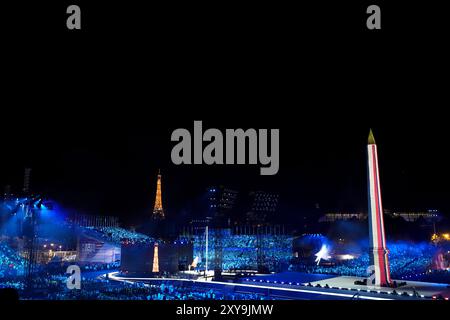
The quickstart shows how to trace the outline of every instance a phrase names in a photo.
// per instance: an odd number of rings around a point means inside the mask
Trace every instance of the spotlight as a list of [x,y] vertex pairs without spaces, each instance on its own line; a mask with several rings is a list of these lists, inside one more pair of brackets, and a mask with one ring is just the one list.
[[42,197],[41,199],[38,200],[35,206],[36,206],[37,209],[41,209],[43,201]]

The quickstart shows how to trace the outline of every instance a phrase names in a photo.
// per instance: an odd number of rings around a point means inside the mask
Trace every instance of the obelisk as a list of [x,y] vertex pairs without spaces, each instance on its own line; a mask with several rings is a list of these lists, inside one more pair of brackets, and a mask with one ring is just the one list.
[[370,239],[370,262],[374,269],[375,273],[374,281],[373,285],[380,286],[389,286],[391,282],[390,275],[390,271],[388,257],[389,252],[386,246],[382,201],[380,185],[379,170],[378,162],[377,147],[372,131],[370,130],[367,149],[368,151],[368,212]]

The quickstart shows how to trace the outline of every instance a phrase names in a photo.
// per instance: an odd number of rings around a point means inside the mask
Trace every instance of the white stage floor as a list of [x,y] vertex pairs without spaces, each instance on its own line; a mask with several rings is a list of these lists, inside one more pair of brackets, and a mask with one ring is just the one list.
[[424,282],[409,281],[397,280],[397,283],[406,282],[407,285],[396,288],[391,288],[360,285],[354,285],[355,281],[360,281],[364,278],[344,276],[332,278],[319,281],[311,282],[314,287],[319,283],[322,287],[328,284],[329,288],[350,289],[358,289],[362,292],[373,291],[377,292],[378,291],[391,294],[395,290],[399,294],[406,292],[410,295],[414,294],[414,290],[421,296],[429,297],[441,295],[444,297],[450,297],[450,289],[447,284],[428,283]]

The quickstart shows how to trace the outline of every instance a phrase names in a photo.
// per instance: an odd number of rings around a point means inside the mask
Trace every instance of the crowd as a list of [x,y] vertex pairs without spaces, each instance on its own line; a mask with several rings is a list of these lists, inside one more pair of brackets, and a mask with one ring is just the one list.
[[[414,275],[426,273],[429,269],[434,255],[437,249],[431,244],[424,243],[418,244],[414,244],[403,242],[388,243],[390,269],[392,278],[399,279],[405,279]],[[328,274],[347,276],[367,277],[370,262],[368,248],[365,252],[355,259],[338,262],[329,263],[325,262],[319,265],[308,263],[300,263],[295,270],[309,273]]]
[[0,279],[3,278],[21,275],[23,274],[25,263],[25,259],[18,255],[16,250],[12,249],[6,242],[2,241],[0,244]]
[[155,241],[147,236],[143,234],[135,232],[130,231],[123,228],[117,227],[103,227],[97,228],[89,227],[85,228],[97,233],[103,240],[119,244],[126,239],[133,242],[140,242]]
[[120,261],[115,261],[117,262],[107,263],[97,263],[85,264],[81,265],[80,269],[83,271],[94,271],[113,270],[117,270],[120,266]]
[[426,272],[429,270],[432,263],[433,257],[436,254],[437,248],[431,244],[415,244],[413,245],[405,243],[397,243],[391,247],[389,256],[390,260],[391,273],[394,278],[402,279],[409,276]]
[[[42,268],[38,268],[33,278],[31,295],[27,295],[30,291],[26,289],[24,277],[25,260],[4,241],[0,241],[0,288],[8,287],[17,289],[23,298],[30,299],[41,299],[62,300],[79,299],[112,300],[218,300],[222,299],[231,300],[254,300],[265,299],[269,297],[253,293],[238,293],[204,286],[193,283],[164,281],[154,282],[150,284],[117,282],[107,279],[97,279],[99,272],[109,270],[115,270],[120,267],[120,262],[104,264],[93,263],[81,265],[82,275],[82,290],[69,290],[66,285],[68,275],[64,273],[68,265],[62,264],[50,264]],[[284,236],[264,236],[258,240],[256,236],[246,235],[228,235],[219,237],[222,243],[223,270],[253,270],[257,267],[258,253],[258,242],[261,241],[265,262],[269,265],[279,265],[288,262],[292,256],[291,250],[292,240]],[[392,242],[388,243],[391,274],[393,279],[415,280],[448,283],[450,278],[450,272],[445,270],[430,272],[430,266],[438,248],[429,243],[414,244],[403,242]],[[362,254],[351,260],[337,261],[324,261],[318,265],[311,263],[301,263],[296,266],[296,271],[318,274],[327,274],[366,277],[368,268],[370,264],[368,250],[363,250]],[[98,231],[113,239],[122,239],[130,235],[127,230],[119,228],[106,228]],[[194,256],[204,257],[206,241],[201,237],[194,240]],[[215,247],[214,233],[209,240],[209,257],[210,269],[214,267]],[[133,239],[144,239],[145,236],[133,234]],[[197,267],[201,268],[205,260],[200,260]]]
[[435,283],[439,283],[450,284],[450,269],[445,269],[447,270],[429,270],[428,272],[416,274],[411,275],[407,277],[405,277],[405,280],[416,281],[430,282]]
[[83,282],[83,286],[81,290],[72,290],[68,292],[60,292],[56,294],[47,296],[46,299],[77,299],[100,300],[261,300],[265,299],[265,295],[253,294],[247,294],[221,291],[221,290],[192,285],[175,284],[171,282],[164,281],[159,283],[148,284],[140,283],[119,283],[108,280],[91,279]]
[[69,300],[264,300],[269,298],[264,295],[253,293],[239,293],[207,287],[193,283],[179,283],[168,281],[161,281],[152,284],[118,282],[107,279],[94,277],[90,278],[86,277],[82,277],[80,290],[74,289],[71,290],[66,287],[67,277],[64,273],[51,274],[45,273],[41,273],[34,276],[31,290],[25,290],[24,280],[18,282],[18,280],[6,282],[0,281],[0,287],[11,287],[17,289],[22,299]]
[[[268,266],[272,271],[276,271],[278,266],[283,265],[287,265],[292,256],[292,238],[281,235],[264,235],[260,237],[261,245],[258,242],[257,235],[234,235],[230,233],[222,233],[219,237],[222,249],[222,270],[257,270],[258,258],[259,245],[262,251],[261,257],[264,265]],[[197,268],[202,269],[205,267],[206,261],[205,255],[206,251],[206,240],[205,235],[196,235],[194,238],[194,257],[199,257],[199,261]],[[213,231],[209,232],[208,247],[208,262],[209,266],[214,266],[216,254],[215,252],[217,235]]]

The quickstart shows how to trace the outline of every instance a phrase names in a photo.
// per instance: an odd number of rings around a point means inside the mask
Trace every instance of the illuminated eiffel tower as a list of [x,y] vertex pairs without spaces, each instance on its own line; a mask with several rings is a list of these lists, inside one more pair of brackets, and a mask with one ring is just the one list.
[[155,243],[154,246],[154,252],[153,261],[152,272],[155,273],[159,273],[159,265],[158,248],[158,243]]
[[160,171],[158,172],[157,187],[155,201],[152,218],[155,219],[161,220],[165,218],[164,212],[162,204],[162,200],[161,181],[161,176]]

